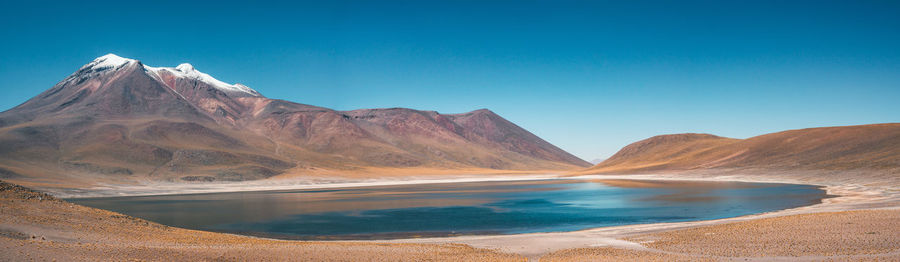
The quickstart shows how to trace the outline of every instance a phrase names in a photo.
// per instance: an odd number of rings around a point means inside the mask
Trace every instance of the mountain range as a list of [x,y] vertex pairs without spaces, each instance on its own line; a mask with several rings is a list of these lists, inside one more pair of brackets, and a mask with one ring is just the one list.
[[341,111],[266,97],[245,85],[225,83],[186,64],[170,67],[150,67],[136,60],[109,54],[89,62],[51,88],[22,104],[0,114],[0,179],[42,187],[78,187],[107,183],[162,181],[193,183],[219,181],[242,181],[281,177],[416,175],[433,172],[449,174],[519,172],[627,173],[696,170],[756,168],[786,170],[900,170],[900,127],[899,123],[800,129],[762,135],[745,139],[726,138],[708,134],[677,134],[656,136],[628,145],[611,157],[593,166],[553,145],[487,109],[458,114],[446,114],[402,108],[367,109]]
[[708,134],[677,134],[656,136],[630,144],[605,161],[585,171],[589,173],[636,173],[645,172],[756,168],[784,170],[872,170],[891,173],[900,173],[900,123],[811,128],[785,131],[761,135],[745,139],[726,138]]
[[391,170],[414,169],[473,170],[480,172],[495,170],[569,170],[590,167],[589,163],[568,153],[487,109],[482,109],[460,114],[446,114],[402,108],[370,109],[342,111],[269,98],[244,85],[225,83],[197,70],[190,63],[173,67],[152,67],[135,60],[109,54],[93,60],[51,88],[22,104],[0,114],[0,178],[37,184],[70,183],[157,181],[195,182],[256,180],[279,176],[350,172],[363,172],[370,169]]

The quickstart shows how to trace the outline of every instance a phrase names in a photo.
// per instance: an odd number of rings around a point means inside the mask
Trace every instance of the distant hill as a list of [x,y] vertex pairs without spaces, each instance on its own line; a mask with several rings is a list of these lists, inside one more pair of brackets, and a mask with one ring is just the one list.
[[20,182],[57,184],[90,183],[94,182],[173,181],[190,182],[254,180],[289,174],[301,176],[329,170],[338,173],[371,168],[475,170],[568,170],[586,167],[590,164],[549,143],[489,110],[483,109],[461,114],[449,114],[400,108],[342,111],[267,98],[247,86],[221,82],[185,63],[175,67],[149,67],[138,61],[109,54],[90,62],[48,90],[18,106],[0,114],[0,178]]
[[586,171],[600,173],[630,173],[669,170],[689,170],[719,168],[756,168],[845,170],[862,169],[900,169],[900,123],[885,124],[814,128],[784,131],[743,139],[726,138],[707,134],[679,134],[655,136],[626,146],[610,158]]

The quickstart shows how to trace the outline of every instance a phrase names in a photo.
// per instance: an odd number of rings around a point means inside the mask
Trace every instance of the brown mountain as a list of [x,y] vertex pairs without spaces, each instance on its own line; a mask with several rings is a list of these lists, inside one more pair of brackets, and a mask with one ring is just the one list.
[[824,170],[845,170],[864,169],[895,170],[900,169],[900,123],[814,128],[784,131],[743,139],[725,138],[707,134],[678,134],[657,136],[630,144],[622,149],[612,157],[588,170],[594,173],[627,173],[670,170],[690,170],[720,168],[762,168]]
[[50,89],[14,108],[0,114],[0,178],[32,184],[109,181],[120,182],[147,181],[235,181],[259,179],[282,175],[305,175],[329,170],[337,173],[371,168],[477,170],[563,170],[589,166],[586,162],[558,148],[494,113],[484,109],[462,114],[449,114],[400,108],[341,111],[267,98],[244,85],[224,83],[185,64],[172,68],[146,66],[139,61],[107,54],[85,65]]

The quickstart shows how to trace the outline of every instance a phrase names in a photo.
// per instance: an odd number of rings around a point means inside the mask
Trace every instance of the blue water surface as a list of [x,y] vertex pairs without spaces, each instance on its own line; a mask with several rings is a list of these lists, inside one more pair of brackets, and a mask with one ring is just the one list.
[[560,180],[451,183],[307,190],[269,191],[155,196],[71,199],[75,203],[114,211],[177,227],[291,239],[378,239],[475,234],[510,234],[536,232],[572,231],[597,227],[633,224],[717,219],[780,210],[819,203],[827,195],[819,187],[806,185],[723,182],[680,182],[646,181],[643,186],[610,186],[617,183],[573,179]]

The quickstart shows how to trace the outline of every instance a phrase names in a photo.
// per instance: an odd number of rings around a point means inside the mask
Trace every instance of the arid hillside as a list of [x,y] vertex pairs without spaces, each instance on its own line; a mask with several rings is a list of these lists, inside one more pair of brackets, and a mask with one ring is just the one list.
[[122,183],[141,181],[205,182],[258,180],[283,175],[331,174],[369,170],[406,170],[398,173],[416,174],[415,170],[464,170],[471,172],[556,170],[569,170],[589,167],[589,163],[562,150],[487,109],[458,114],[450,114],[401,108],[373,109],[342,111],[268,98],[244,85],[223,83],[185,63],[175,67],[149,67],[136,60],[123,58],[110,54],[91,61],[51,88],[20,105],[0,114],[0,178],[27,185],[79,187],[97,182]]
[[719,168],[758,168],[822,170],[849,170],[860,169],[883,170],[900,170],[900,123],[814,128],[785,131],[743,139],[725,138],[707,134],[678,134],[657,136],[630,144],[605,161],[586,171],[593,173],[628,173],[669,170],[689,170]]

